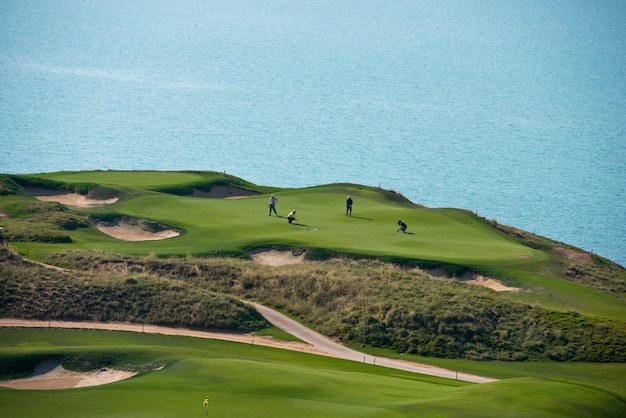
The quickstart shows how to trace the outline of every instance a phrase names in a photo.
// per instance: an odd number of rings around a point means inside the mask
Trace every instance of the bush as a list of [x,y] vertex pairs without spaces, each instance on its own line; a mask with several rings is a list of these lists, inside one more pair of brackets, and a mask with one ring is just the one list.
[[107,273],[103,268],[112,266],[111,260],[94,266],[98,273],[85,274],[53,271],[37,265],[22,262],[4,247],[0,247],[0,316],[7,317],[40,319],[136,322],[175,326],[180,326],[248,332],[271,326],[255,309],[231,296],[216,294],[192,283],[166,279],[158,276],[132,273]]
[[10,195],[26,195],[26,193],[21,186],[20,186],[7,175],[0,175],[0,196],[5,195],[3,196]]
[[539,360],[612,362],[626,362],[626,322],[585,316],[575,312],[557,312],[516,302],[491,290],[454,281],[432,279],[415,272],[373,260],[352,260],[340,259],[273,268],[244,260],[213,258],[209,259],[137,257],[99,253],[68,252],[50,257],[49,262],[82,271],[71,275],[49,271],[39,272],[7,256],[1,264],[0,314],[25,317],[107,321],[140,321],[148,323],[239,330],[257,329],[267,325],[254,310],[240,303],[236,299],[252,299],[277,308],[297,317],[321,333],[350,344],[377,347],[430,356],[479,360],[497,359],[506,361]]

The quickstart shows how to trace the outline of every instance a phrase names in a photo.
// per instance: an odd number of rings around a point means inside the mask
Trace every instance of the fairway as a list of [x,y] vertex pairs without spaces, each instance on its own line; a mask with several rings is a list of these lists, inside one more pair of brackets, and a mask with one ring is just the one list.
[[531,416],[540,410],[543,417],[585,417],[590,407],[604,416],[618,416],[625,406],[624,401],[600,389],[571,383],[528,378],[474,385],[452,380],[428,377],[365,364],[245,344],[190,338],[108,331],[1,329],[0,359],[15,356],[61,357],[68,354],[105,355],[110,358],[112,367],[152,364],[152,368],[131,379],[98,387],[42,391],[18,391],[0,388],[0,410],[3,416],[19,416],[108,417],[175,417],[204,416],[203,399],[208,396],[209,416],[250,417],[397,417]]

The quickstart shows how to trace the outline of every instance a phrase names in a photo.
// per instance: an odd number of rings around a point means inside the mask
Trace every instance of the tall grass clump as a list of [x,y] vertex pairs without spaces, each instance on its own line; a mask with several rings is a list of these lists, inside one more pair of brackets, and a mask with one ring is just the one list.
[[574,312],[557,312],[510,300],[507,296],[482,287],[447,279],[434,279],[420,272],[373,260],[334,259],[323,262],[309,262],[279,268],[259,265],[250,261],[228,259],[168,258],[114,256],[98,253],[88,255],[68,252],[51,257],[51,262],[91,272],[102,271],[123,272],[127,271],[179,281],[191,286],[241,298],[256,300],[297,317],[320,332],[350,344],[392,349],[398,352],[445,358],[463,358],[475,360],[539,360],[621,362],[626,361],[626,324],[622,321],[584,316]]
[[9,241],[18,242],[34,242],[63,243],[72,242],[70,235],[66,232],[90,226],[86,217],[72,212],[64,205],[54,202],[39,201],[33,198],[17,198],[4,205],[2,209],[10,219],[4,231],[5,238]]
[[0,316],[46,320],[74,320],[135,322],[174,326],[181,326],[247,332],[268,327],[269,323],[251,307],[228,295],[215,292],[175,279],[143,274],[128,270],[103,269],[88,274],[47,269],[24,261],[4,247],[0,247]]

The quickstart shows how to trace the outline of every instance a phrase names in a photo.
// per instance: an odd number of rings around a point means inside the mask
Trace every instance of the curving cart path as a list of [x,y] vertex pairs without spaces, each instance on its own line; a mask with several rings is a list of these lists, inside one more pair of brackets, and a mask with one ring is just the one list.
[[140,324],[57,321],[25,320],[4,318],[0,319],[0,326],[9,327],[74,328],[90,329],[117,330],[215,339],[267,346],[328,356],[411,372],[476,383],[485,383],[497,380],[492,378],[468,374],[428,365],[384,357],[376,357],[353,350],[335,342],[288,317],[270,308],[256,303],[246,302],[251,305],[272,324],[306,343],[282,341],[267,337],[257,336],[250,334],[241,334],[222,332],[214,332]]
[[383,357],[377,357],[362,353],[339,344],[320,334],[306,327],[294,320],[268,307],[254,303],[249,303],[271,323],[289,333],[312,345],[328,355],[348,360],[358,361],[385,367],[423,374],[446,378],[461,380],[476,383],[485,383],[497,380],[492,378],[462,373],[438,367]]

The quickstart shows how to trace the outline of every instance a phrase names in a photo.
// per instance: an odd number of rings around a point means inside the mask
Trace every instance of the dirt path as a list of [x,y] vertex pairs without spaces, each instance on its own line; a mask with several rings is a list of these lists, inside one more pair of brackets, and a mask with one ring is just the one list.
[[476,383],[484,383],[497,380],[496,379],[462,373],[434,366],[416,363],[384,357],[376,357],[356,351],[339,344],[320,334],[306,327],[294,320],[276,311],[262,305],[252,303],[256,310],[260,313],[270,322],[274,325],[310,344],[319,349],[328,355],[348,360],[358,361],[385,367],[423,374],[466,381]]
[[339,344],[280,313],[262,305],[252,303],[256,310],[274,325],[299,338],[305,342],[284,341],[265,336],[258,336],[251,334],[240,334],[221,332],[213,332],[148,325],[121,323],[108,323],[24,320],[14,319],[0,319],[0,326],[9,327],[39,327],[117,330],[214,339],[246,343],[334,357],[417,373],[477,383],[484,383],[496,380],[491,378],[467,374],[428,365],[381,357],[376,357],[353,350]]
[[[384,357],[376,357],[353,350],[335,342],[271,308],[256,303],[246,302],[251,305],[273,325],[298,338],[304,342],[279,340],[272,337],[249,334],[201,331],[183,328],[175,328],[152,325],[121,323],[76,322],[64,321],[44,321],[0,318],[0,327],[78,328],[85,329],[116,330],[204,338],[246,343],[339,358],[422,374],[477,383],[485,383],[497,380],[492,378],[468,374],[428,365]],[[276,255],[274,251],[269,251],[263,261],[272,265],[280,265],[301,262],[301,258],[289,255],[288,260],[282,254]],[[57,269],[59,267],[38,263],[46,267]]]

